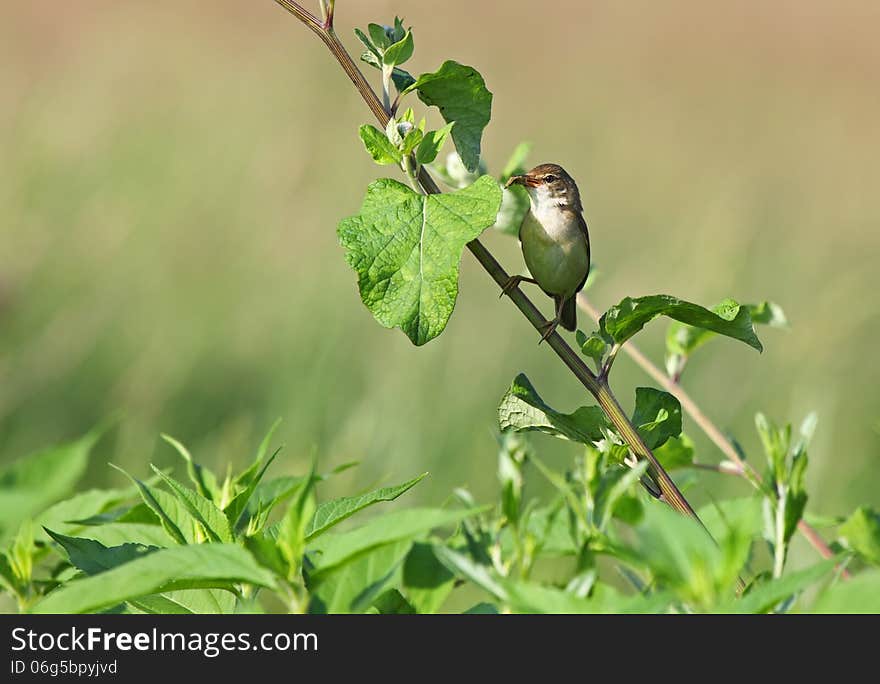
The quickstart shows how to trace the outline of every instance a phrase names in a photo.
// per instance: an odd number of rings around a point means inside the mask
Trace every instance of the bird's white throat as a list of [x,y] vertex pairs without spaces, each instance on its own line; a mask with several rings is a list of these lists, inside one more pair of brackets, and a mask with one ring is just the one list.
[[576,206],[577,198],[569,197],[565,188],[553,192],[546,186],[542,185],[537,187],[528,187],[531,203],[531,212],[542,225],[549,235],[570,232],[573,218],[571,211],[581,211],[580,206]]

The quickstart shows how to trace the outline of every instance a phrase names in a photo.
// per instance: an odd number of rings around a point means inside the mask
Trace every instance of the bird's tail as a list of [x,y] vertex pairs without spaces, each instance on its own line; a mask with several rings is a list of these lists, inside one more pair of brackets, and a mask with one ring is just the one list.
[[560,323],[566,330],[575,331],[577,326],[576,294],[563,302]]

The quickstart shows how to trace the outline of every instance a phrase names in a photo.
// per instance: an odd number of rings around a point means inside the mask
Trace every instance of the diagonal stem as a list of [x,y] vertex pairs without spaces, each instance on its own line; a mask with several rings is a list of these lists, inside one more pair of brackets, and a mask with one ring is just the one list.
[[[668,392],[678,399],[682,407],[699,427],[720,450],[729,461],[736,465],[735,469],[719,469],[719,472],[738,475],[747,480],[759,490],[762,486],[762,479],[752,466],[742,459],[731,442],[711,420],[707,417],[696,403],[679,384],[665,374],[642,353],[633,343],[629,342],[623,346],[624,351],[654,380]],[[835,555],[818,531],[803,520],[799,520],[798,529],[823,558],[831,558]],[[600,314],[589,302],[585,295],[581,294],[577,300],[578,306],[590,316],[595,322],[599,322]],[[842,577],[849,578],[850,574],[845,568],[842,573]]]
[[[611,391],[605,378],[599,379],[558,333],[554,332],[547,339],[548,344],[581,383],[595,398],[636,457],[649,461],[648,473],[660,488],[660,498],[681,513],[700,520],[686,499],[635,429]],[[293,0],[274,0],[281,6],[299,19],[322,40],[331,52],[383,127],[388,123],[390,115],[339,40],[330,24],[325,25]],[[477,239],[467,244],[469,250],[501,288],[508,282],[509,276],[492,254]],[[536,330],[540,330],[546,321],[535,305],[517,286],[507,293],[511,300]],[[422,166],[417,179],[427,194],[440,194],[440,189],[426,169]]]

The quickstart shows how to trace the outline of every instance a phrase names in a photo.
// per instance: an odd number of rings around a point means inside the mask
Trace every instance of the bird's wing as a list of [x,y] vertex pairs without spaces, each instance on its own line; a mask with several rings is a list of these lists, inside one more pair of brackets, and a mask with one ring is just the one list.
[[576,212],[577,216],[578,226],[586,242],[588,267],[587,268],[583,279],[578,286],[575,292],[575,295],[583,288],[589,275],[591,260],[590,239],[586,222],[581,212]]

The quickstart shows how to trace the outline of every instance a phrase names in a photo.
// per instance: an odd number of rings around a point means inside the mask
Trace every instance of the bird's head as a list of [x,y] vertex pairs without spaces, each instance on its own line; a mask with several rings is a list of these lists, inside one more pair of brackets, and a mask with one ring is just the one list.
[[570,175],[560,166],[556,164],[540,164],[524,174],[511,176],[504,187],[509,187],[515,184],[521,185],[527,190],[534,205],[540,207],[555,206],[582,211],[580,195],[577,185]]

